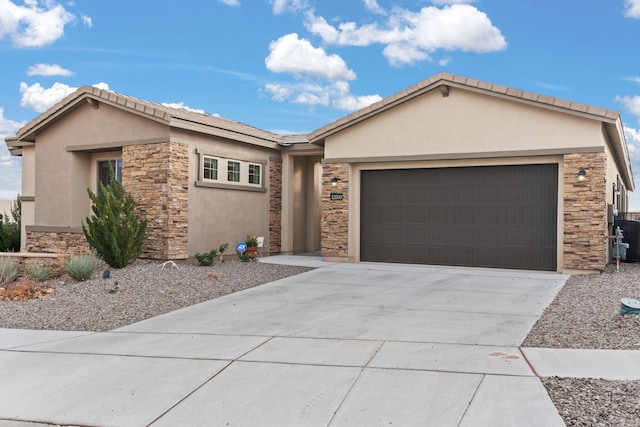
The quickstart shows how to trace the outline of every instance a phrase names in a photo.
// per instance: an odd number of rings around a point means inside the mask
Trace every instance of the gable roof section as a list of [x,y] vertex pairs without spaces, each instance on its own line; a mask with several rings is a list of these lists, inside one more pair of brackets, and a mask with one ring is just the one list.
[[325,138],[373,117],[396,106],[433,90],[441,90],[443,95],[448,94],[448,88],[453,87],[513,101],[519,102],[568,114],[580,116],[602,122],[603,130],[611,141],[613,151],[623,179],[627,188],[633,191],[634,185],[629,156],[621,118],[619,112],[602,108],[535,93],[512,88],[448,73],[439,73],[410,87],[322,127],[307,135],[309,143],[323,144]]
[[78,89],[21,128],[15,136],[6,139],[8,147],[17,151],[22,146],[35,142],[38,133],[52,124],[59,118],[78,108],[86,102],[99,108],[100,102],[176,128],[194,131],[210,135],[223,137],[251,144],[269,148],[278,148],[281,143],[281,137],[276,134],[243,124],[211,115],[173,108],[123,95],[110,91],[90,86],[85,86]]

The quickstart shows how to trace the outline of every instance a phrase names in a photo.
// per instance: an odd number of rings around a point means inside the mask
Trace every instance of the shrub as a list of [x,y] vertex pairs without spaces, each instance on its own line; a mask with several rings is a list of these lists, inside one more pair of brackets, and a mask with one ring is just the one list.
[[49,279],[51,275],[51,267],[47,265],[30,264],[26,269],[28,274],[34,279],[41,282]]
[[224,252],[228,249],[229,245],[228,243],[224,243],[219,246],[218,251],[220,256],[220,260],[223,264],[225,261],[223,255]]
[[97,195],[88,189],[89,196],[92,202],[92,214],[90,218],[86,218],[86,227],[83,223],[83,231],[90,246],[102,260],[114,268],[121,268],[126,266],[140,255],[147,224],[147,220],[138,218],[135,214],[135,202],[131,196],[125,194],[122,184],[113,178],[110,184],[105,186],[101,184]]
[[213,248],[210,252],[204,253],[203,254],[197,253],[194,256],[198,262],[199,266],[210,266],[214,264],[214,261],[217,254],[217,250]]
[[5,213],[0,215],[0,252],[18,252],[20,248],[21,220],[21,203],[18,197],[11,206],[10,214]]
[[66,260],[63,267],[65,272],[74,279],[79,281],[83,281],[91,278],[97,267],[98,263],[94,256],[89,254],[83,254],[81,255],[75,255]]
[[14,258],[8,257],[0,257],[0,286],[1,286],[14,280],[18,276],[19,272],[19,265],[18,261]]
[[252,257],[244,254],[239,254],[239,260],[242,262],[250,262],[255,260],[256,259]]

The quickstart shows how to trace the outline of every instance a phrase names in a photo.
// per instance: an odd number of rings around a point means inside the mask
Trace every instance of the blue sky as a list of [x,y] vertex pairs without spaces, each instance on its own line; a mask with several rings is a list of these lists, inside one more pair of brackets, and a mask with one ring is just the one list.
[[[0,0],[0,138],[13,135],[20,127],[79,86],[96,84],[117,92],[155,102],[183,106],[276,132],[308,132],[439,72],[448,72],[526,90],[621,111],[635,173],[640,176],[640,0],[442,0],[420,1],[388,0],[210,0],[194,1],[160,0],[150,1],[112,0],[106,1]],[[20,159],[10,157],[4,144],[0,144],[0,198],[13,198],[20,190]],[[640,191],[632,196],[631,208],[640,209]]]

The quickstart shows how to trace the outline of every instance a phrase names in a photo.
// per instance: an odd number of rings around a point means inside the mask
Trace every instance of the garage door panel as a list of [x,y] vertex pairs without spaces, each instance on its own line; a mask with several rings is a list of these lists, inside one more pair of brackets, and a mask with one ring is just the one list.
[[363,171],[361,177],[361,260],[530,269],[555,270],[557,253],[557,164],[398,170]]

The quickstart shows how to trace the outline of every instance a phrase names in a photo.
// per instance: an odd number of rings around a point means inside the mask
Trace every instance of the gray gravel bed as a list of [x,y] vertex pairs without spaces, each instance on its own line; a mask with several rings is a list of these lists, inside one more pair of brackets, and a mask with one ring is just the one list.
[[[619,273],[611,264],[602,274],[574,275],[569,278],[563,288],[532,329],[522,346],[533,347],[590,349],[617,349],[640,350],[640,317],[636,315],[619,315],[620,299],[626,297],[640,299],[640,264],[622,263]],[[597,379],[552,378],[541,379],[564,421],[569,426],[640,426],[640,381],[616,381]]]
[[89,281],[78,282],[66,276],[44,282],[55,289],[55,293],[43,298],[26,301],[0,301],[0,328],[76,331],[106,331],[208,300],[311,270],[312,268],[271,264],[255,262],[243,263],[236,261],[229,261],[208,267],[199,266],[193,263],[180,263],[178,269],[159,268],[160,261],[138,260],[123,269],[111,269],[110,279],[102,279],[102,273],[106,266],[102,266]]
[[551,398],[567,426],[599,426],[636,427],[640,425],[640,381],[614,381],[587,379],[577,379],[552,377],[541,379]]
[[640,299],[640,263],[623,263],[617,273],[614,265],[608,265],[605,272],[597,274],[573,275],[568,279],[565,285],[534,326],[521,346],[526,347],[589,349],[640,349],[640,316],[636,315],[619,316],[620,300],[625,297]]

